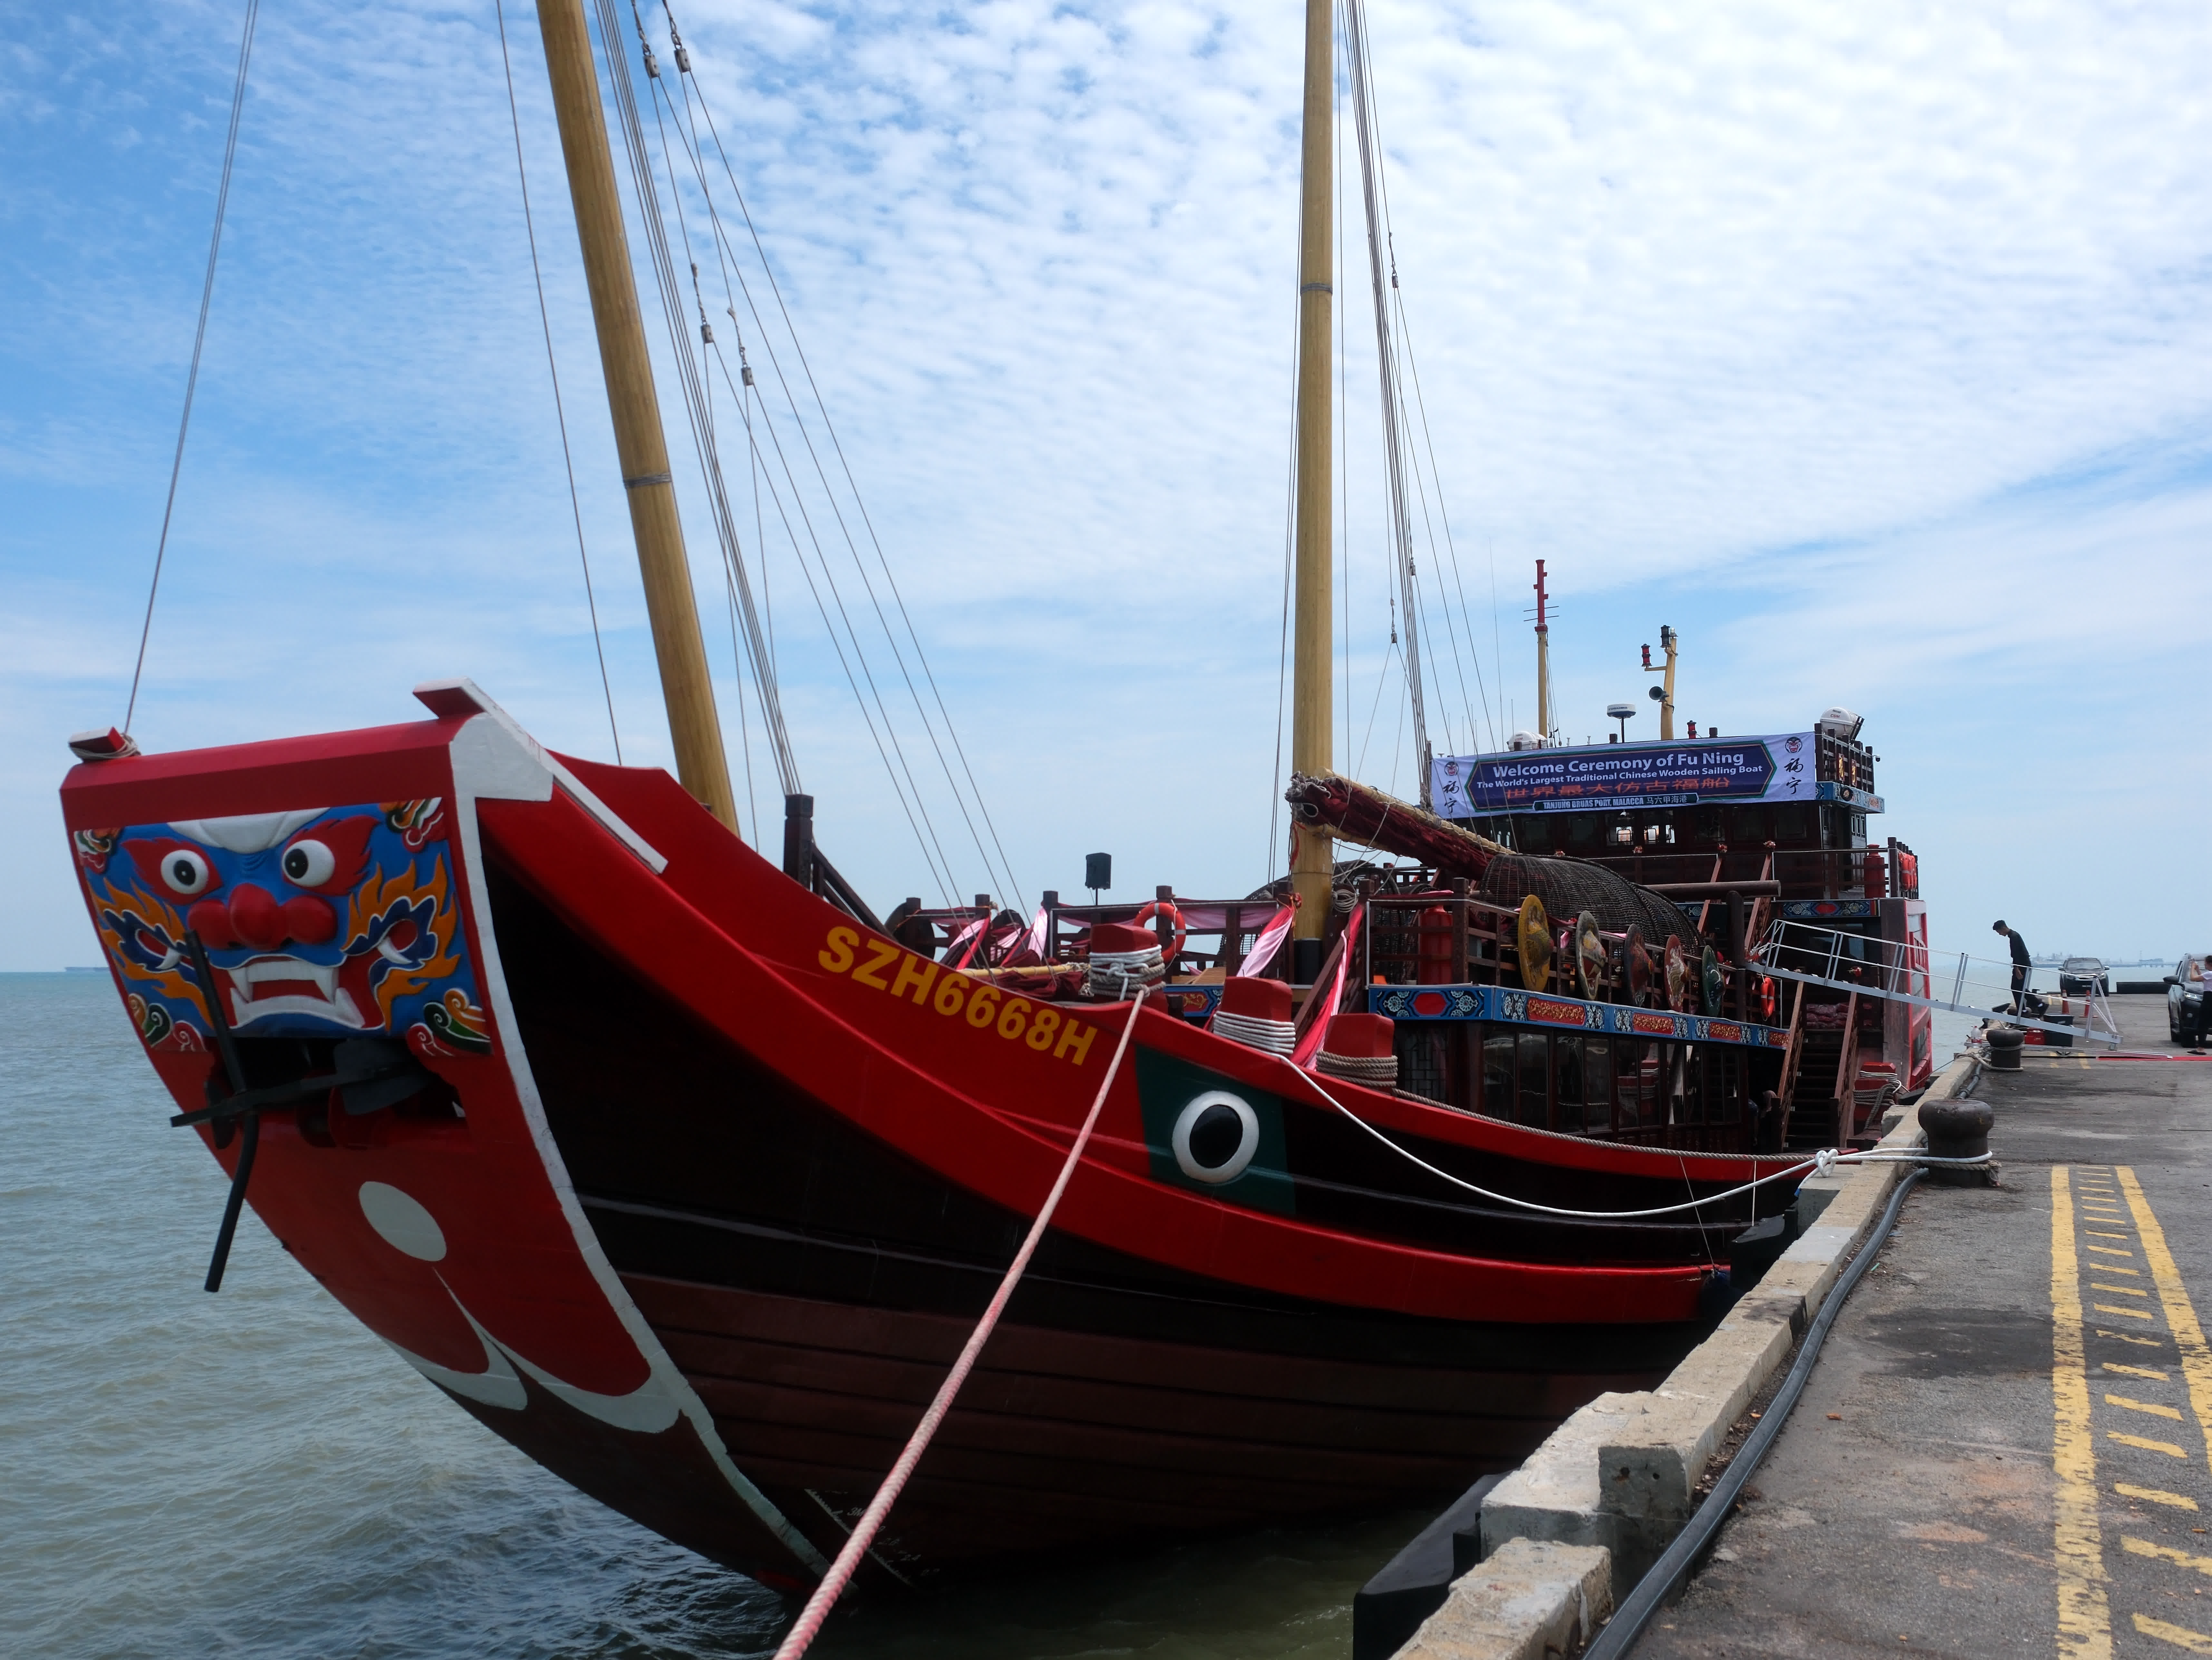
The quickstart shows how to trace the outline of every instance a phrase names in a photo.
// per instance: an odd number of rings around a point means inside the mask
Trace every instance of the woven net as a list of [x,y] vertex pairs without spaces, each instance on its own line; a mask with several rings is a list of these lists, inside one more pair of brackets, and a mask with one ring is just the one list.
[[1526,894],[1536,894],[1554,922],[1571,922],[1586,909],[1593,912],[1601,931],[1621,934],[1634,924],[1655,950],[1670,935],[1689,939],[1694,930],[1690,919],[1674,904],[1601,865],[1572,859],[1506,853],[1494,857],[1482,875],[1479,895],[1489,903],[1516,908]]

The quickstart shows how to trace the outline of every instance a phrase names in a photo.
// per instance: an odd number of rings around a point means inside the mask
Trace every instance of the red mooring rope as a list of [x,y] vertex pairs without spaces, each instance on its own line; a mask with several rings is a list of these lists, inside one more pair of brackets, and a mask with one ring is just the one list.
[[796,1660],[807,1651],[930,1442],[994,1328],[1031,1258],[1085,1152],[1124,1057],[1148,989],[1139,989],[1132,1002],[1130,1014],[1094,1102],[1040,1211],[990,1303],[895,1463],[776,1652],[775,1660]]

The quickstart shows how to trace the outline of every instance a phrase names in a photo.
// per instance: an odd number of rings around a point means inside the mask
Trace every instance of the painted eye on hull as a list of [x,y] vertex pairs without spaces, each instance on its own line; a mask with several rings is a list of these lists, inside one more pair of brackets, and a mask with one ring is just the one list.
[[184,847],[168,851],[162,857],[160,869],[163,881],[175,894],[185,897],[193,897],[204,892],[213,884],[213,875],[206,859],[198,852]]
[[286,878],[295,885],[309,888],[319,887],[331,880],[336,868],[336,857],[331,849],[323,842],[313,839],[302,839],[291,844],[282,857],[282,869]]

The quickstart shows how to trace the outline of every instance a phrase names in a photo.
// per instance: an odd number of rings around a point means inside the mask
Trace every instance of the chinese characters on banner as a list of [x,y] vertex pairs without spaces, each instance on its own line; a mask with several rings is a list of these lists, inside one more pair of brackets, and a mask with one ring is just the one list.
[[1437,758],[1431,765],[1434,811],[1449,819],[1492,813],[1683,805],[1699,801],[1765,802],[1815,800],[1814,735],[1808,733],[1719,740],[1560,748],[1486,755]]

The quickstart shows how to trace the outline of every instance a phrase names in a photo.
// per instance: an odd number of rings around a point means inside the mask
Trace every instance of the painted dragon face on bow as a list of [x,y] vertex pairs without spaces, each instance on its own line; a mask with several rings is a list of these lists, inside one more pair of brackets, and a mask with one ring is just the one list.
[[[222,1014],[241,1034],[313,1037],[389,1032],[429,1052],[446,1045],[479,1051],[489,1047],[454,900],[441,804],[434,800],[207,819],[76,834],[76,846],[102,940],[121,972],[147,1041],[157,1047],[202,1048],[209,1018],[201,995],[220,997]],[[186,946],[188,930],[204,946],[217,984],[200,988]]]

